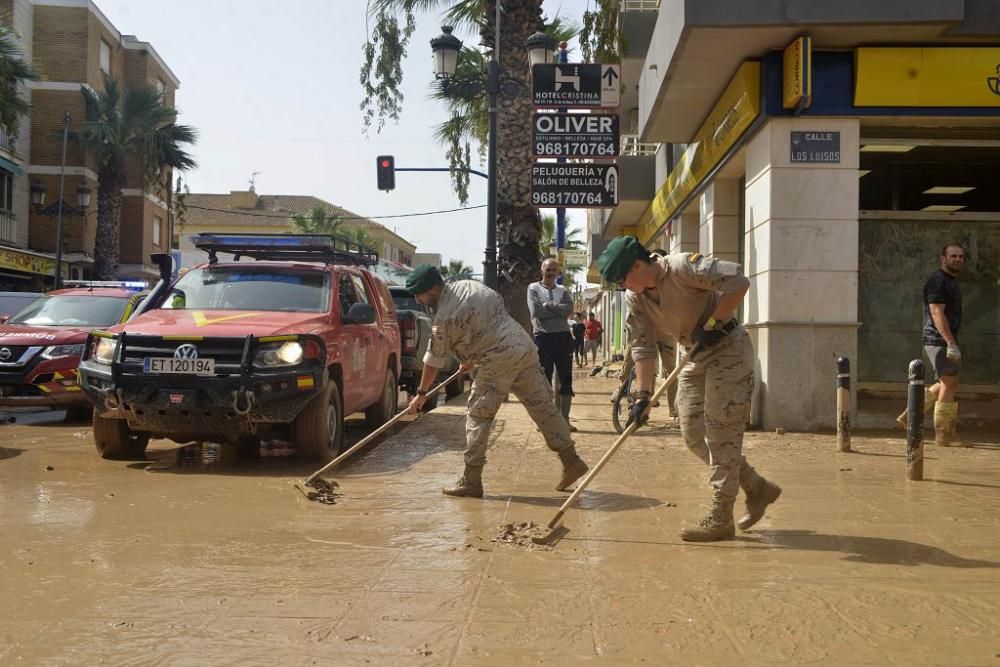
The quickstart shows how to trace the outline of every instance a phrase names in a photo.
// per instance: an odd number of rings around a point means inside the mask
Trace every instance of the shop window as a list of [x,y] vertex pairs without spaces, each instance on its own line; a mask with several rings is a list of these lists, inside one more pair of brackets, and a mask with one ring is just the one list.
[[154,246],[161,246],[163,220],[159,217],[154,215],[152,231],[152,240]]
[[109,44],[102,39],[100,42],[100,53],[99,60],[100,68],[105,74],[110,74],[110,70],[111,48]]
[[0,209],[11,211],[13,208],[13,187],[14,177],[13,173],[5,169],[0,168]]

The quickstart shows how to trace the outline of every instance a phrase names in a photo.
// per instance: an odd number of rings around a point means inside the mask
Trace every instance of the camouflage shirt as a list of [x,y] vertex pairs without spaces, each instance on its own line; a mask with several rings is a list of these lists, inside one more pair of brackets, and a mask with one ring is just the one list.
[[699,253],[676,253],[661,257],[653,257],[652,261],[658,272],[656,286],[641,293],[626,292],[625,299],[628,306],[627,324],[633,359],[655,358],[657,354],[656,342],[669,336],[687,347],[693,344],[692,335],[696,328],[703,325],[718,305],[720,294],[743,291],[749,283],[739,264],[704,256]]
[[445,285],[435,312],[431,338],[424,360],[425,364],[435,368],[441,368],[446,364],[449,353],[453,353],[461,362],[482,366],[509,364],[537,351],[533,341],[525,330],[507,313],[500,295],[477,281],[465,280]]

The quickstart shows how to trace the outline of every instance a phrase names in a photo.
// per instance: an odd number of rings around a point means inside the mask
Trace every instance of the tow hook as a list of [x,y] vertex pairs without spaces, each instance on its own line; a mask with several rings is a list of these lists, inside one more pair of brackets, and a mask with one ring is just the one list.
[[[254,398],[254,393],[248,390],[243,392],[238,391],[234,391],[234,395],[232,407],[235,413],[241,416],[245,415],[250,412]],[[245,406],[246,407],[241,407],[241,398]]]

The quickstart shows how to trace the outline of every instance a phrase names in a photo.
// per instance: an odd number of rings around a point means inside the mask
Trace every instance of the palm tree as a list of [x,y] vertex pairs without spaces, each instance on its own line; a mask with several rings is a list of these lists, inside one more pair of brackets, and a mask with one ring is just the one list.
[[337,229],[336,236],[347,240],[364,247],[377,249],[376,246],[380,245],[378,240],[368,234],[365,228],[347,223],[342,225]]
[[441,267],[440,272],[443,279],[447,282],[453,282],[459,280],[471,280],[474,274],[474,269],[470,266],[466,264],[461,260],[451,259],[446,266]]
[[81,87],[86,106],[86,121],[73,135],[74,140],[97,162],[98,186],[94,274],[97,279],[111,279],[116,276],[119,254],[119,235],[122,194],[126,181],[126,167],[134,162],[138,167],[143,191],[169,189],[168,169],[186,170],[196,166],[195,160],[184,148],[196,142],[197,134],[192,127],[176,124],[177,111],[165,106],[160,92],[146,81],[123,87],[110,76],[104,75],[104,91],[96,92],[86,86]]
[[337,235],[344,222],[335,212],[322,205],[317,205],[310,210],[307,216],[300,213],[293,214],[290,218],[290,223],[300,232],[306,234]]
[[18,43],[18,35],[11,27],[0,23],[0,126],[5,128],[12,139],[17,136],[20,117],[29,114],[30,105],[19,93],[19,88],[27,81],[38,80],[38,76],[31,67],[23,58],[23,52]]
[[[557,242],[556,217],[550,214],[546,214],[541,217],[542,229],[542,234],[539,246],[540,251],[543,256],[551,254],[551,249]],[[564,248],[571,249],[579,249],[585,246],[584,242],[578,237],[581,232],[579,228],[566,229],[564,240]]]
[[[454,25],[478,29],[485,52],[463,49],[457,74],[476,82],[482,82],[484,74],[482,67],[490,50],[497,48],[504,69],[518,79],[527,78],[528,62],[525,41],[533,33],[545,29],[558,40],[576,32],[556,20],[546,25],[542,18],[542,0],[370,0],[373,28],[369,42],[365,45],[361,79],[365,94],[362,106],[366,129],[374,123],[380,130],[386,120],[398,120],[403,97],[399,90],[402,79],[401,63],[415,26],[415,13],[444,8],[445,20]],[[531,96],[523,92],[517,97],[504,99],[498,110],[498,145],[497,211],[498,269],[501,292],[508,312],[527,328],[530,320],[524,295],[529,284],[537,279],[538,252],[541,224],[537,211],[530,203],[531,148],[530,143]],[[471,155],[470,140],[485,144],[487,116],[485,92],[472,93],[467,86],[455,85],[444,96],[452,112],[449,120],[438,129],[438,137],[448,145],[447,155],[453,168],[468,165]],[[503,2],[501,44],[494,44],[496,2]],[[466,194],[467,176],[453,171],[456,189],[463,204]],[[552,34],[553,28],[561,30],[563,34]]]

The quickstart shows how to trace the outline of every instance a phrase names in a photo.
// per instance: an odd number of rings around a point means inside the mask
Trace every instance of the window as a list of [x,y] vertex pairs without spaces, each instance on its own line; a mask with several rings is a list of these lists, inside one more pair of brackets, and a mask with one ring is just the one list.
[[350,276],[355,287],[359,302],[369,304],[371,301],[367,293],[366,288],[362,279],[360,276]]
[[105,73],[110,74],[110,70],[111,48],[109,44],[102,39],[100,42],[100,61],[99,59],[100,69]]
[[13,210],[13,173],[5,169],[0,168],[0,208],[9,211]]
[[312,270],[308,271],[269,266],[248,266],[208,266],[188,271],[175,283],[170,296],[162,307],[168,309],[202,309],[307,312],[326,312],[329,307],[330,280],[326,272]]
[[346,274],[342,274],[339,281],[339,291],[338,295],[340,308],[340,313],[342,318],[347,317],[351,306],[357,303],[361,302],[357,295],[352,281],[350,276]]
[[162,245],[161,244],[163,220],[158,216],[154,216],[152,230],[152,239],[153,245],[158,246]]

